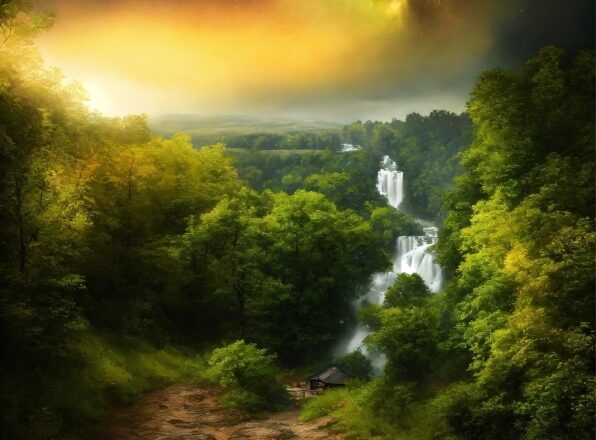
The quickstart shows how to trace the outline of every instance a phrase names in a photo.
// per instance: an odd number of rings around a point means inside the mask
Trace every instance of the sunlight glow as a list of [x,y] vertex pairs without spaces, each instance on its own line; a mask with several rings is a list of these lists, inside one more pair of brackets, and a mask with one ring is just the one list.
[[[460,59],[485,48],[484,39],[461,39],[466,33],[457,28],[440,34],[440,43],[449,45],[439,52],[411,17],[408,0],[325,0],[264,0],[257,2],[207,1],[148,2],[139,0],[125,0],[118,2],[66,2],[47,0],[57,17],[54,28],[41,38],[40,45],[45,58],[62,69],[67,77],[80,80],[89,91],[91,106],[109,114],[138,111],[153,113],[189,110],[203,113],[237,112],[239,105],[249,109],[287,107],[317,101],[325,104],[337,98],[386,95],[381,91],[418,76],[421,69],[429,69],[429,59],[440,64],[442,71],[461,68],[466,64]],[[483,23],[470,21],[471,25],[481,27]]]
[[398,16],[401,14],[403,14],[405,6],[405,2],[402,0],[391,0],[390,4],[389,5],[389,10],[390,14],[394,16]]
[[111,109],[109,104],[109,100],[104,91],[104,90],[97,82],[88,80],[81,83],[87,92],[88,96],[88,103],[91,110],[95,110],[99,111],[103,113],[111,113]]

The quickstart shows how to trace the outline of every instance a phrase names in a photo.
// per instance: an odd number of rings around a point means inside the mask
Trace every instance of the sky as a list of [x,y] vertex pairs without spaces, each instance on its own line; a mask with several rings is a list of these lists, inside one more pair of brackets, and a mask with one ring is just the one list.
[[545,45],[555,44],[570,50],[592,47],[594,43],[594,3],[590,0],[168,0],[37,0],[36,6],[56,13],[55,26],[40,38],[39,45],[48,63],[61,69],[68,79],[76,79],[88,90],[91,107],[109,115],[144,113],[154,116],[165,114],[237,115],[346,122],[358,119],[392,119],[414,111],[425,114],[436,108],[462,112],[476,76],[486,68],[519,66]]

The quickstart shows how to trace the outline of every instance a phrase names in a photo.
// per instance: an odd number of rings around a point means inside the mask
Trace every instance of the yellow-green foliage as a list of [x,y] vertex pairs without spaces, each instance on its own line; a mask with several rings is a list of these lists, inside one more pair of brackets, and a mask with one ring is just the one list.
[[445,403],[445,395],[441,398],[432,398],[423,402],[416,402],[408,404],[399,420],[382,418],[370,405],[370,393],[375,391],[373,384],[351,387],[328,391],[317,397],[306,401],[299,418],[303,421],[308,421],[331,415],[334,419],[332,429],[342,433],[345,439],[352,440],[376,439],[381,440],[430,440],[434,439],[455,440],[459,439],[448,426],[441,410]]
[[328,391],[317,397],[309,400],[304,404],[300,418],[303,422],[329,415],[336,419],[332,429],[343,433],[345,440],[384,439],[395,439],[397,432],[391,425],[374,415],[363,403],[361,397],[364,388],[344,388]]
[[300,420],[305,421],[310,421],[331,414],[338,409],[345,405],[346,400],[348,399],[350,395],[346,388],[329,391],[315,398],[307,400],[302,409],[300,417]]
[[130,404],[140,393],[179,381],[206,382],[206,362],[202,357],[171,347],[156,348],[138,339],[105,334],[98,334],[86,329],[72,338],[60,352],[56,351],[55,359],[48,358],[45,364],[40,364],[38,371],[28,372],[24,380],[20,371],[4,371],[5,376],[0,390],[6,404],[0,414],[1,439],[43,440],[65,438],[67,433],[71,433],[101,419],[107,409],[113,404]]
[[197,382],[206,382],[206,364],[203,358],[185,353],[172,347],[157,349],[137,339],[128,339],[124,341],[107,336],[100,336],[93,334],[86,334],[75,343],[75,350],[81,354],[82,367],[72,373],[73,377],[67,377],[60,395],[67,417],[82,422],[99,418],[108,404],[112,402],[130,403],[139,393],[182,380]]

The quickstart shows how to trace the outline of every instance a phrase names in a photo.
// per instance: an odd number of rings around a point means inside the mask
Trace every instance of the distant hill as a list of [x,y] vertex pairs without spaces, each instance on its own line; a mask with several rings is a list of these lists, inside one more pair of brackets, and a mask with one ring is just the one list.
[[169,114],[150,118],[149,123],[151,129],[154,134],[168,136],[178,132],[184,132],[192,135],[194,145],[203,145],[208,143],[223,142],[232,137],[258,133],[267,133],[284,134],[296,132],[316,132],[329,131],[338,132],[344,124],[334,122],[313,120],[297,120],[278,118],[267,119],[244,115],[205,116],[193,114]]

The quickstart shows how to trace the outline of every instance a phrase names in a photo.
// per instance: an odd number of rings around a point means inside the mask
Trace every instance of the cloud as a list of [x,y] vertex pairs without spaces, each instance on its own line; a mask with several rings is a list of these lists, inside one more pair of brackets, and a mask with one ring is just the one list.
[[92,85],[91,96],[109,113],[120,113],[144,111],[152,114],[179,112],[217,113],[310,114],[328,119],[362,117],[358,106],[374,109],[375,101],[385,111],[394,113],[418,100],[426,108],[433,95],[441,96],[441,103],[450,103],[453,109],[461,110],[473,78],[487,63],[487,55],[494,52],[500,25],[522,0],[317,0],[182,0],[163,2],[152,0],[71,1],[45,0],[38,5],[55,10],[58,16],[55,27],[41,41],[42,50],[50,62],[62,68],[70,76]]

